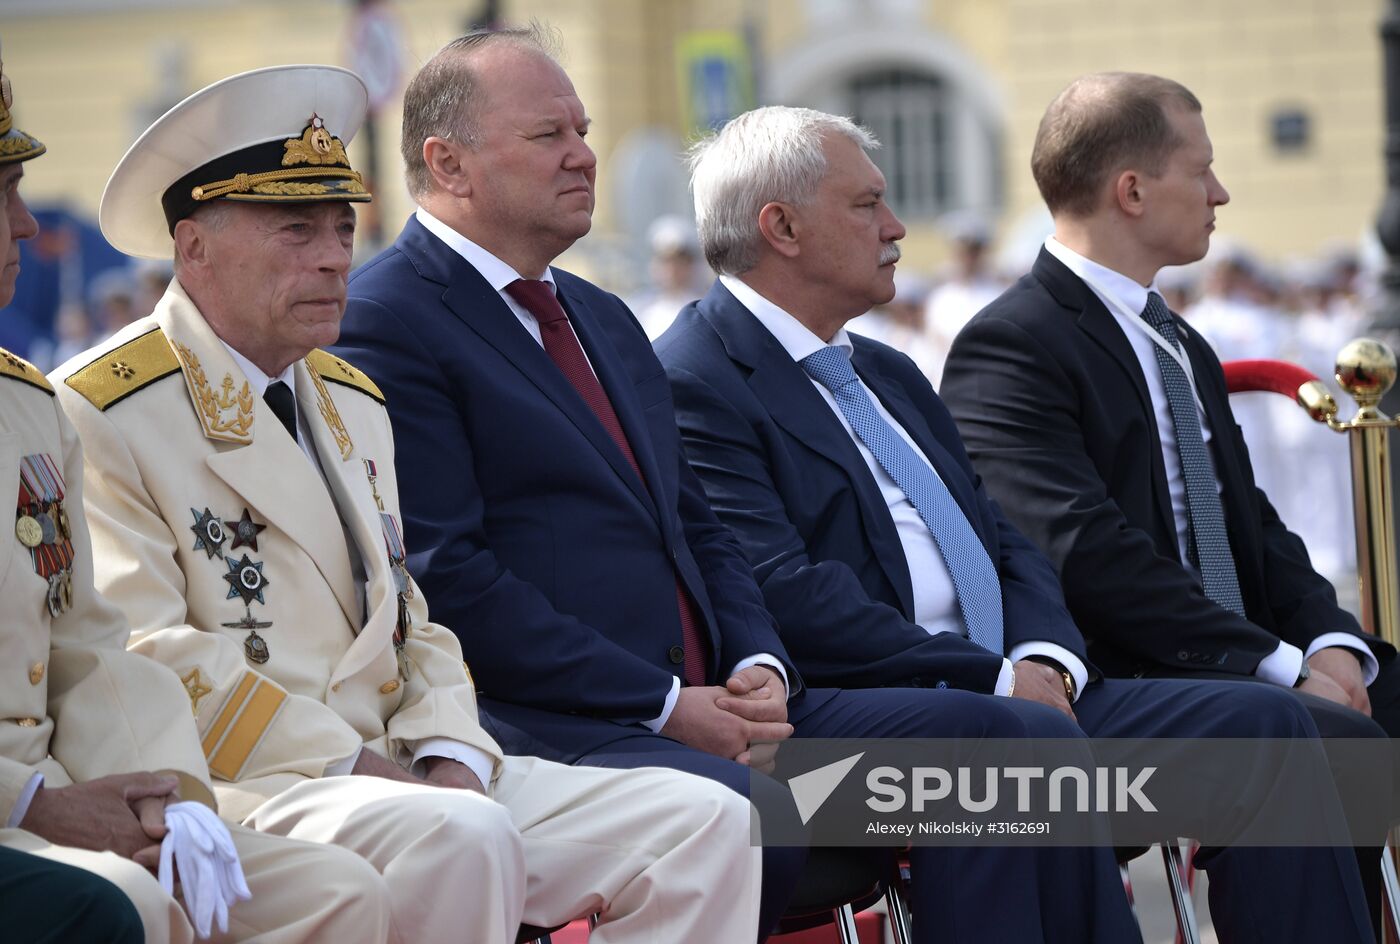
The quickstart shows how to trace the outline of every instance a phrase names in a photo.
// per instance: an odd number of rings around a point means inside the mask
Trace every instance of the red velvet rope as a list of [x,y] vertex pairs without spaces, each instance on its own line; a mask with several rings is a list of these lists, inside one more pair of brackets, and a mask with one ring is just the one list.
[[1300,387],[1307,382],[1318,380],[1316,376],[1301,366],[1287,362],[1274,360],[1253,359],[1224,362],[1223,367],[1229,393],[1264,391],[1285,395],[1291,400],[1296,398]]

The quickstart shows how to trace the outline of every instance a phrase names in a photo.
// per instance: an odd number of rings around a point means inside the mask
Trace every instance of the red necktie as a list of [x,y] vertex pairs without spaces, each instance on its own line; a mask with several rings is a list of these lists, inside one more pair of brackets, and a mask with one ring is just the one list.
[[[645,487],[645,480],[608,396],[592,370],[551,284],[543,281],[519,279],[506,286],[506,292],[537,319],[546,352],[598,419]],[[675,585],[684,645],[684,678],[687,685],[698,686],[706,684],[705,649],[700,630],[700,619],[676,572]]]

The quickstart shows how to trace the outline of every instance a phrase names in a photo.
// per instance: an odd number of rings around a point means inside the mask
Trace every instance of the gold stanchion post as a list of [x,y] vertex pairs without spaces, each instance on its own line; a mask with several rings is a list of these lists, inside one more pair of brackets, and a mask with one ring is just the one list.
[[1349,434],[1362,625],[1366,631],[1376,634],[1393,645],[1400,645],[1400,593],[1397,589],[1396,537],[1393,520],[1388,435],[1400,422],[1379,411],[1379,401],[1395,382],[1397,370],[1396,355],[1382,342],[1362,337],[1347,344],[1336,358],[1336,378],[1342,389],[1356,401],[1359,410],[1351,420],[1339,421],[1334,414],[1325,418],[1330,428]]
[[[1333,429],[1349,434],[1362,627],[1393,645],[1400,644],[1400,604],[1397,589],[1396,539],[1392,505],[1388,433],[1400,423],[1379,410],[1379,402],[1396,381],[1397,357],[1385,343],[1363,337],[1347,344],[1337,356],[1335,376],[1342,389],[1354,399],[1359,409],[1351,421],[1337,421],[1335,406],[1327,416],[1313,415]],[[1398,875],[1396,829],[1392,829],[1391,842],[1383,855],[1382,870],[1388,909],[1380,918],[1386,944],[1400,943],[1400,879]]]

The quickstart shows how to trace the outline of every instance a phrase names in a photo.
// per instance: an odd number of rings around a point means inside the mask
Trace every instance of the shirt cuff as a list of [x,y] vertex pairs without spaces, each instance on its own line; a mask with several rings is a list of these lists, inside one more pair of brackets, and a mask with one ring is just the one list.
[[1014,677],[1014,669],[1013,664],[1010,659],[1004,659],[996,683],[994,694],[1000,696],[1006,696],[1011,693]]
[[1354,635],[1342,632],[1329,632],[1319,636],[1311,642],[1306,652],[1306,658],[1310,658],[1319,651],[1325,648],[1335,647],[1346,648],[1354,652],[1361,658],[1364,684],[1369,687],[1379,675],[1378,661],[1368,646],[1360,639]]
[[441,757],[456,761],[469,768],[481,783],[484,789],[489,791],[495,762],[492,757],[480,749],[456,740],[444,737],[430,737],[417,742],[409,771],[416,776],[424,777],[427,757]]
[[1050,659],[1070,673],[1074,683],[1074,697],[1073,701],[1077,701],[1088,683],[1087,667],[1077,655],[1063,647],[1051,642],[1033,640],[1020,643],[1013,647],[1009,658],[1014,663],[1033,656]]
[[326,766],[321,776],[325,777],[351,775],[363,747],[357,747],[348,757],[339,761]]
[[671,689],[667,695],[661,714],[657,718],[641,723],[647,728],[655,733],[661,733],[676,705],[681,687],[681,680],[677,677],[673,677]]
[[1255,673],[1258,678],[1282,687],[1291,688],[1295,686],[1304,660],[1304,653],[1297,647],[1281,641],[1277,649],[1260,661]]
[[34,772],[21,792],[14,806],[6,823],[6,828],[18,828],[27,814],[28,809],[37,791],[44,781],[43,773]]
[[784,687],[784,701],[788,696],[790,686],[786,671],[781,661],[775,656],[769,653],[760,653],[741,660],[735,665],[730,674],[731,676],[753,665],[761,665],[774,671],[778,674]]

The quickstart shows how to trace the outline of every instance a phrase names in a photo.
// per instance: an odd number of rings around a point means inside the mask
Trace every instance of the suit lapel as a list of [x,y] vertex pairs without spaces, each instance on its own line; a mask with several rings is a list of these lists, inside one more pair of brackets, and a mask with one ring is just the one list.
[[1107,353],[1122,372],[1136,396],[1150,431],[1154,448],[1151,457],[1154,503],[1159,526],[1167,534],[1176,535],[1175,519],[1172,511],[1155,411],[1141,364],[1122,329],[1095,293],[1047,250],[1042,249],[1032,272],[1062,305],[1077,313],[1076,326],[1095,344]]
[[855,443],[802,369],[775,338],[718,281],[699,306],[720,337],[731,357],[750,369],[748,385],[779,426],[805,446],[823,456],[841,470],[854,490],[867,540],[888,580],[898,593],[905,614],[913,614],[912,583],[895,526],[880,491]]
[[[245,392],[246,377],[175,282],[169,305],[157,309],[157,320],[180,360],[192,402],[207,437],[216,444],[205,460],[209,469],[248,504],[250,512],[287,536],[312,559],[355,626],[360,624],[342,527],[324,484],[311,463],[259,398]],[[210,509],[225,517],[242,509]],[[311,415],[313,429],[318,417]]]
[[879,371],[871,359],[858,349],[852,360],[859,376],[875,394],[885,408],[915,441],[937,473],[982,541],[986,546],[987,536],[981,533],[972,484],[953,456],[932,433],[921,413],[907,397],[900,384],[892,381]]
[[388,568],[387,551],[378,510],[363,459],[375,457],[361,455],[352,445],[347,451],[342,445],[349,439],[342,426],[337,432],[338,416],[329,420],[322,403],[329,404],[329,413],[334,416],[335,406],[324,383],[319,383],[314,369],[304,360],[296,365],[300,408],[315,411],[319,422],[312,423],[314,443],[340,518],[354,543],[365,571],[365,615],[361,617],[358,597],[353,602],[355,612],[350,622],[357,630],[356,638],[332,673],[331,684],[353,675],[386,652],[397,618],[397,600]]
[[[519,370],[526,380],[552,401],[619,475],[638,500],[655,517],[655,509],[642,484],[594,414],[543,349],[525,329],[488,281],[449,247],[411,220],[400,243],[408,242],[407,252],[415,262],[424,261],[425,255],[433,257],[431,268],[447,280],[442,302],[461,321]],[[595,359],[592,365],[608,390],[608,371]],[[621,419],[620,403],[629,399],[609,391]],[[583,307],[572,297],[568,302],[576,311]],[[588,355],[593,358],[601,346],[594,344]],[[635,453],[640,439],[631,440]],[[575,321],[576,333],[584,334]]]
[[[347,526],[356,541],[358,551],[368,570],[367,549],[361,537],[355,533],[351,522],[353,502],[347,498],[346,478],[348,470],[360,464],[352,441],[342,423],[326,388],[309,364],[304,359],[295,365],[298,408],[311,432],[312,446],[316,452],[324,475],[324,485],[330,488],[332,507],[343,537]],[[346,548],[330,566],[336,571],[337,579],[331,586],[351,626],[359,635],[364,618],[349,559],[350,548]]]

